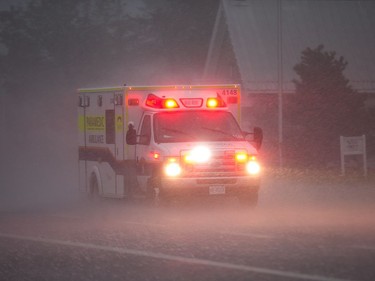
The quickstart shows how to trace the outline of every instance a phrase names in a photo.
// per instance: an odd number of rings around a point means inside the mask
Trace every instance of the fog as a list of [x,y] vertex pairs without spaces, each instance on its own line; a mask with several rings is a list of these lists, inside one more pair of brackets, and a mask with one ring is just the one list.
[[[170,0],[66,0],[62,1],[26,0],[0,1],[0,280],[205,280],[312,280],[323,281],[374,280],[375,184],[375,1],[287,0],[206,0],[202,1]],[[240,101],[242,131],[254,133],[258,141],[263,129],[263,143],[255,158],[241,151],[242,160],[235,160],[232,143],[220,142],[221,147],[231,147],[231,160],[212,161],[205,169],[212,171],[236,172],[246,166],[244,161],[259,161],[261,169],[259,197],[256,207],[254,193],[241,198],[220,195],[179,197],[157,207],[157,187],[146,194],[134,189],[133,197],[117,199],[98,197],[99,179],[90,172],[90,194],[79,190],[79,157],[92,160],[91,152],[82,145],[82,107],[89,112],[87,120],[116,120],[94,128],[101,133],[89,135],[88,139],[101,142],[92,149],[101,167],[108,167],[102,178],[114,184],[113,178],[131,165],[115,157],[116,139],[127,128],[117,129],[127,117],[105,106],[116,103],[118,97],[97,96],[90,104],[102,106],[99,119],[83,97],[80,109],[77,89],[125,86],[169,85],[198,85],[241,84],[241,97],[223,90],[227,102]],[[340,155],[340,136],[351,137],[366,136],[366,153],[345,156],[345,176]],[[205,191],[224,191],[239,178],[205,179],[199,182],[210,185]],[[159,177],[144,177],[144,183],[159,187]],[[242,136],[216,130],[215,134],[239,140]],[[165,147],[176,152],[180,145],[166,142]],[[119,181],[110,194],[130,190],[118,188],[123,182]],[[162,155],[152,151],[153,161]],[[151,170],[139,165],[141,171]]]
[[[76,88],[122,85],[126,83],[132,85],[214,83],[240,83],[245,79],[236,63],[239,58],[231,48],[230,37],[224,40],[222,55],[227,71],[216,76],[212,75],[204,81],[203,74],[219,6],[217,1],[207,1],[202,5],[178,1],[174,3],[167,1],[118,1],[123,8],[117,11],[115,6],[106,6],[100,1],[84,1],[76,6],[72,3],[60,4],[32,1],[36,5],[28,6],[29,1],[24,1],[21,10],[10,10],[9,6],[4,6],[1,16],[1,97],[1,141],[0,210],[18,210],[79,204],[82,196],[78,191],[77,102]],[[267,175],[278,167],[277,102],[276,96],[259,97],[244,90],[247,102],[243,107],[243,121],[262,126],[265,132],[265,139],[261,154],[264,158],[266,182],[261,192],[261,203],[265,205],[299,203],[316,195],[309,192],[317,187],[313,184],[290,184],[300,189],[297,193],[289,192],[290,196],[278,197],[278,189],[272,188],[273,184],[267,183]],[[297,139],[301,149],[294,152],[293,140],[302,124],[291,124],[290,120],[286,118],[285,131],[285,163],[295,169],[306,164],[306,160],[310,160],[309,154],[304,155],[303,145],[308,145],[307,139]],[[368,156],[370,160],[374,157],[374,144],[373,109],[365,110],[370,113],[365,120],[356,120],[363,125],[360,130],[348,131],[368,135]],[[339,157],[336,144],[332,159],[324,159],[324,169],[333,165],[334,177],[340,176]],[[358,190],[372,186],[373,175],[368,182],[358,182]],[[335,205],[342,201],[333,196],[324,198],[328,202],[333,203],[326,198],[335,199]],[[77,24],[85,17],[89,19],[86,26]],[[357,192],[356,187],[348,187],[349,194]],[[298,61],[293,61],[287,66],[290,71]],[[365,96],[374,95],[374,89],[370,88]],[[285,1],[286,9],[291,6],[293,1]],[[29,24],[20,21],[20,15],[25,17]],[[361,163],[357,163],[358,173],[361,173]],[[329,132],[330,128],[324,128],[318,132]],[[326,189],[317,182],[318,189]],[[331,187],[330,181],[323,186]],[[289,180],[287,173],[283,180]],[[286,108],[290,101],[286,98]],[[350,199],[344,195],[343,201]],[[107,25],[108,16],[112,19]],[[321,157],[328,155],[324,151]],[[338,133],[333,140],[338,140]],[[284,188],[292,188],[285,184]]]
[[69,102],[63,101],[58,97],[54,97],[53,101],[38,105],[38,98],[27,97],[27,102],[14,103],[15,108],[11,110],[15,115],[8,119],[3,132],[6,132],[5,148],[2,152],[2,158],[1,207],[7,209],[13,209],[34,208],[50,206],[56,206],[56,204],[64,204],[72,200],[78,195],[77,182],[78,182],[76,117],[76,99],[73,91],[69,97]]

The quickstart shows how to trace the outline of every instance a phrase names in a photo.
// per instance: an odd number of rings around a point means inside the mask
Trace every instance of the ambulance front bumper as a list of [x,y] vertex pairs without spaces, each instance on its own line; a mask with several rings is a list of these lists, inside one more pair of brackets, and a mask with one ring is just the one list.
[[260,178],[253,176],[243,176],[239,177],[201,178],[182,178],[184,177],[176,178],[171,178],[165,177],[161,179],[161,186],[162,192],[166,195],[177,195],[181,194],[200,195],[204,196],[207,195],[233,195],[235,196],[252,192],[257,192],[259,188],[260,184]]

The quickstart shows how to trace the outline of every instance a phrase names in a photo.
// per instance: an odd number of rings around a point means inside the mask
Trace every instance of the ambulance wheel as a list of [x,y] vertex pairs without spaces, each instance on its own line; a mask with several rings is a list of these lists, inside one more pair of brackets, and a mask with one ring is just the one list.
[[158,188],[154,188],[153,186],[149,186],[146,193],[146,199],[149,205],[155,207],[164,207],[168,206],[170,201],[168,197],[165,196],[162,191]]
[[89,197],[90,201],[95,202],[99,201],[100,197],[99,192],[99,186],[97,178],[95,174],[92,174],[90,180],[89,193]]
[[245,206],[252,207],[256,207],[258,202],[258,192],[256,191],[251,191],[253,192],[248,192],[239,196],[239,200],[242,205]]
[[158,174],[156,169],[153,176],[148,179],[147,186],[146,195],[146,199],[149,205],[156,207],[168,206],[170,201],[166,195],[161,185],[161,180]]

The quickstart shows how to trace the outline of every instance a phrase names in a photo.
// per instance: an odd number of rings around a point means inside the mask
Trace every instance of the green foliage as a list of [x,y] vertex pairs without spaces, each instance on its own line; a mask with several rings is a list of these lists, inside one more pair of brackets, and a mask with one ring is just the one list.
[[347,136],[354,136],[363,134],[365,130],[364,123],[363,97],[350,87],[349,81],[344,75],[344,71],[348,64],[343,57],[336,58],[336,53],[324,51],[323,44],[314,49],[308,48],[302,52],[301,61],[294,68],[300,79],[294,81],[296,88],[296,94],[291,99],[288,105],[286,114],[289,125],[286,131],[285,149],[289,160],[301,164],[326,165],[339,161],[339,139],[340,135]]

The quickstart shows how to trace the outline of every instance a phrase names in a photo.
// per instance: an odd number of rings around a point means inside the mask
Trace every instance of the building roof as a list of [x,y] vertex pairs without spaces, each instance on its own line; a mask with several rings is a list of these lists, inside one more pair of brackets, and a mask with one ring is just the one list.
[[[219,9],[205,70],[205,76],[208,77],[218,65],[217,61],[219,57],[220,43],[225,33],[223,29],[227,28],[243,86],[247,91],[255,93],[274,93],[278,91],[278,35],[281,34],[281,41],[283,91],[294,91],[292,80],[298,78],[292,67],[300,62],[301,52],[308,47],[315,48],[323,43],[325,51],[335,51],[338,57],[343,56],[349,64],[344,73],[354,88],[361,91],[375,91],[375,1],[355,0],[280,0],[280,10],[278,8],[278,0],[223,0]],[[281,33],[277,31],[280,22]],[[281,21],[277,16],[280,11]]]

